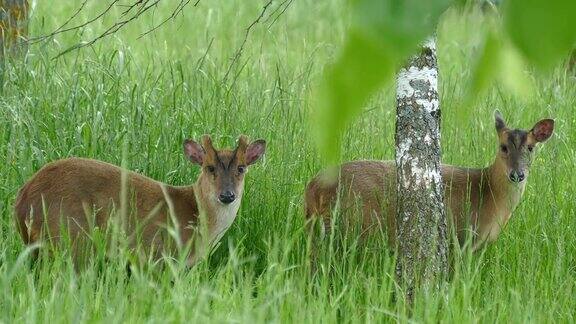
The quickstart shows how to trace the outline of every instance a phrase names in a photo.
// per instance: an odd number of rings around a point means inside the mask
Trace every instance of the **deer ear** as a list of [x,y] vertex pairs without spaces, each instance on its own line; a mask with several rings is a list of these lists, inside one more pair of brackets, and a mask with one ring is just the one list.
[[495,127],[498,133],[499,133],[506,128],[506,124],[502,115],[499,110],[495,110],[494,115],[495,123]]
[[205,152],[201,145],[194,141],[190,139],[186,139],[184,142],[183,146],[185,155],[190,161],[199,165],[202,165],[205,156]]
[[245,155],[246,157],[246,161],[247,165],[250,165],[254,163],[264,154],[266,147],[266,143],[264,140],[260,139],[253,142],[247,147]]
[[547,140],[552,135],[554,127],[554,120],[552,119],[543,119],[535,124],[531,131],[532,134],[537,142],[543,142]]

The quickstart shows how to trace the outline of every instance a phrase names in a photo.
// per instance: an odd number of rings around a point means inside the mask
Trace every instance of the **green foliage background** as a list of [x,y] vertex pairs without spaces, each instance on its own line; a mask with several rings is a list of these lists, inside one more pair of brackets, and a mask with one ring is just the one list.
[[[405,305],[393,301],[393,261],[385,251],[356,248],[352,243],[342,254],[326,258],[325,271],[315,279],[309,279],[303,228],[302,194],[306,182],[323,166],[312,135],[322,122],[309,118],[316,98],[314,89],[321,84],[327,64],[336,60],[345,43],[353,5],[345,1],[295,1],[280,19],[255,26],[241,58],[227,83],[220,82],[245,34],[245,28],[259,15],[263,1],[204,1],[149,37],[135,39],[172,9],[165,5],[111,38],[57,60],[51,58],[76,41],[97,35],[117,15],[84,30],[82,34],[58,36],[55,40],[33,46],[25,64],[15,64],[7,70],[0,105],[0,314],[2,322],[192,321],[237,322],[354,322],[407,321]],[[452,280],[439,294],[423,295],[415,302],[414,322],[458,321],[475,322],[575,322],[576,238],[574,234],[576,133],[574,74],[557,64],[545,77],[528,69],[520,72],[534,87],[523,97],[506,85],[507,72],[483,82],[483,92],[471,103],[466,98],[473,79],[476,59],[483,56],[485,35],[498,32],[491,19],[472,7],[459,11],[452,9],[441,18],[437,31],[441,86],[443,162],[453,164],[483,167],[491,162],[497,147],[492,119],[493,109],[501,109],[511,126],[529,128],[542,117],[556,118],[556,135],[538,151],[524,199],[500,238],[481,255],[459,257]],[[181,143],[186,136],[196,138],[210,132],[219,146],[231,146],[240,133],[268,140],[267,157],[249,171],[240,215],[210,259],[189,272],[176,263],[135,272],[130,280],[125,280],[124,259],[119,255],[106,262],[97,257],[94,265],[77,276],[66,254],[57,255],[30,270],[12,219],[12,205],[19,187],[46,162],[70,156],[83,156],[121,164],[124,153],[127,167],[165,182],[178,185],[192,183],[198,171],[182,158]],[[342,142],[342,159],[391,159],[394,154],[394,88],[376,91],[346,130]],[[31,25],[34,35],[51,31],[69,16],[78,4],[66,2],[55,6],[41,0],[34,9]],[[92,0],[80,18],[91,16],[105,5]]]

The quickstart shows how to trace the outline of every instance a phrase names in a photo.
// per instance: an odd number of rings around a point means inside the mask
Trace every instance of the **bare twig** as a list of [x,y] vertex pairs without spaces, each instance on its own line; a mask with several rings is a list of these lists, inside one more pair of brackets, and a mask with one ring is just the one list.
[[265,22],[266,23],[278,10],[278,9],[282,8],[282,10],[277,14],[272,22],[268,25],[268,29],[270,29],[276,22],[286,11],[293,2],[295,0],[286,0],[280,4],[277,8],[269,17]]
[[133,4],[129,5],[123,5],[121,4],[118,6],[123,7],[126,9],[121,13],[121,17],[125,16],[133,9],[141,5],[143,1],[144,0],[136,0]]
[[[84,47],[93,45],[100,40],[116,32],[156,5],[164,0],[133,0],[133,2],[126,4],[121,3],[120,0],[113,0],[107,5],[105,9],[92,18],[82,23],[71,27],[65,28],[71,21],[75,19],[86,6],[88,0],[84,0],[80,7],[59,27],[51,33],[29,39],[30,43],[36,43],[53,37],[57,35],[82,29],[102,18],[110,13],[115,6],[123,9],[120,15],[121,20],[109,27],[102,33],[89,41],[79,43],[74,45],[59,53],[56,58],[70,52]],[[139,39],[155,31],[183,12],[184,8],[192,2],[192,0],[179,0],[178,4],[169,16],[162,20],[162,22],[151,29],[138,36]],[[197,7],[201,0],[195,0],[193,7]]]
[[[109,15],[114,7],[121,7],[120,20],[114,23],[103,32],[89,41],[82,42],[69,47],[58,54],[55,59],[70,52],[85,47],[90,46],[122,29],[128,24],[137,19],[143,14],[164,0],[133,0],[127,4],[120,3],[123,0],[111,0],[104,10],[98,13],[95,17],[91,18],[84,22],[70,27],[66,27],[85,9],[88,0],[83,0],[82,4],[75,11],[65,22],[51,33],[36,37],[30,38],[28,42],[36,43],[53,37],[60,34],[80,30]],[[260,23],[266,23],[272,19],[268,27],[269,29],[287,9],[292,4],[294,0],[284,0],[265,18],[267,11],[275,0],[270,0],[263,6],[259,15],[245,30],[244,36],[239,47],[233,56],[223,79],[224,83],[228,78],[232,69],[238,62],[243,52],[249,36],[254,26]],[[198,6],[201,0],[180,0],[169,16],[165,17],[161,22],[138,36],[139,39],[157,30],[176,17],[183,12],[184,8],[188,6],[193,2],[194,7]]]
[[232,61],[227,70],[224,76],[223,81],[224,82],[226,81],[233,67],[236,63],[240,57],[243,51],[251,30],[257,24],[261,21],[270,5],[272,4],[273,0],[269,0],[263,7],[261,11],[259,16],[246,28],[244,37],[242,42],[232,59]]
[[266,19],[264,19],[262,23],[267,23],[274,14],[279,11],[282,6],[287,2],[291,0],[285,0],[279,5],[270,13]]
[[[29,40],[33,43],[44,40],[44,39],[51,38],[56,35],[63,33],[80,29],[89,25],[106,15],[113,7],[117,3],[121,0],[114,0],[106,7],[107,8],[95,17],[81,24],[76,26],[63,29],[62,28],[58,29],[53,32],[49,34],[37,37],[32,38]],[[69,20],[73,19],[75,15],[73,15]],[[76,15],[80,12],[78,11]]]
[[53,32],[58,32],[64,28],[66,26],[74,19],[78,16],[83,9],[87,3],[88,0],[84,0],[80,7],[59,27]]
[[158,4],[162,0],[154,0],[151,4],[147,5],[151,0],[141,0],[139,6],[144,6],[146,7],[142,7],[129,18],[119,21],[115,23],[98,36],[88,42],[81,43],[74,45],[63,51],[58,54],[55,59],[60,57],[72,51],[85,47],[90,46],[102,39],[113,34],[124,27],[127,24],[140,17],[144,13],[150,9]]
[[[169,21],[174,18],[179,14],[181,13],[184,8],[185,7],[192,1],[190,0],[180,0],[177,6],[169,16],[167,17],[160,23],[149,30],[139,35],[137,39],[139,39],[153,32],[161,27]],[[197,0],[194,6],[196,6],[199,4],[200,0]]]

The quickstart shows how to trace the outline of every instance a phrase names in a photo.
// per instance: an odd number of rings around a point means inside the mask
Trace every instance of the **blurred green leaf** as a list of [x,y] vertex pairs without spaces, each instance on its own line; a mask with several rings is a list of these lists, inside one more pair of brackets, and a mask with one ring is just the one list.
[[349,122],[358,114],[365,100],[393,73],[396,62],[396,58],[387,53],[370,40],[363,38],[361,34],[351,33],[338,61],[327,72],[320,93],[319,105],[315,107],[314,116],[316,135],[323,155],[330,161],[335,161],[339,158],[341,133]]
[[500,39],[493,33],[489,33],[486,37],[482,51],[479,57],[472,75],[471,84],[468,89],[468,97],[475,96],[485,91],[493,81],[497,78],[500,62],[500,52],[502,47]]
[[466,98],[469,105],[473,99],[485,91],[493,82],[497,80],[508,90],[512,92],[520,99],[524,99],[529,98],[534,89],[533,81],[530,77],[524,60],[515,48],[499,34],[495,30],[487,34],[483,48],[473,72],[471,81]]
[[529,73],[527,67],[523,58],[520,54],[517,49],[512,46],[509,42],[504,42],[500,52],[500,58],[501,62],[499,72],[499,79],[505,87],[516,95],[518,99],[526,100],[531,97],[531,96],[534,91],[534,85]]
[[551,0],[547,1],[537,0],[507,0],[505,6],[505,28],[514,44],[531,63],[542,69],[550,69],[559,61],[565,58],[576,43],[576,20],[574,16],[576,12],[576,0]]
[[317,138],[321,152],[331,163],[339,159],[341,135],[347,124],[359,113],[362,106],[370,96],[391,79],[398,65],[406,60],[426,37],[433,34],[439,17],[451,4],[453,0],[432,0],[428,1],[412,0],[354,0],[353,5],[353,21],[348,33],[344,47],[337,60],[326,72],[323,83],[319,88],[319,102],[315,105],[313,118]]

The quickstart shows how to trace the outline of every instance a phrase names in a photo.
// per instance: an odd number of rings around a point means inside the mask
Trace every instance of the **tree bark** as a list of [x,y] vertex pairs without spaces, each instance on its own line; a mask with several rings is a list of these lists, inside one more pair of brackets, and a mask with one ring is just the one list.
[[29,8],[27,0],[0,0],[0,43],[3,55],[5,50],[10,49],[19,49],[26,44],[26,39],[28,35],[28,8]]
[[5,64],[5,56],[12,54],[19,54],[27,50],[28,22],[28,10],[29,8],[27,0],[0,0],[0,76],[2,84],[0,88],[3,84],[3,79]]
[[400,282],[406,290],[406,297],[409,303],[413,302],[415,288],[431,288],[447,275],[448,267],[448,248],[446,214],[443,201],[444,192],[440,169],[440,111],[438,91],[438,74],[435,41],[431,37],[423,46],[420,54],[413,57],[405,67],[400,70],[397,80],[396,164],[397,169],[397,213],[396,218],[397,248],[398,256],[396,274]]

